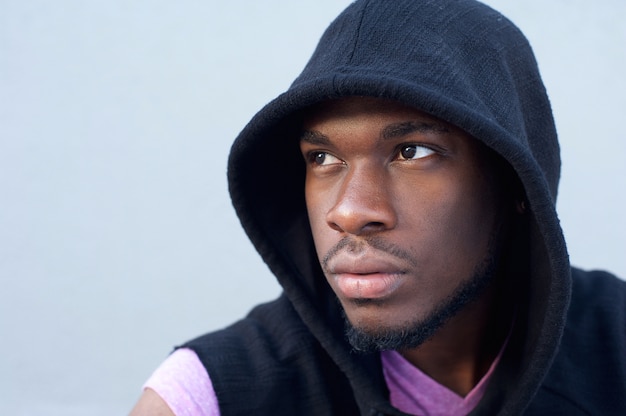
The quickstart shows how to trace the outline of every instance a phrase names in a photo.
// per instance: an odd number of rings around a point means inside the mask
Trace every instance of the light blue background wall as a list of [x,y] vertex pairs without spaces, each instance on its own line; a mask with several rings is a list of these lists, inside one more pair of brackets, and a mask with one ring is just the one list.
[[[126,413],[139,395],[141,384],[176,343],[233,321],[257,302],[272,298],[280,291],[243,234],[232,211],[226,190],[225,169],[229,144],[255,111],[285,88],[304,65],[323,29],[349,1],[317,0],[298,1],[128,0],[85,1],[0,0],[0,415],[105,415]],[[584,1],[580,0],[490,0],[490,4],[506,13],[526,32],[536,50],[553,105],[562,142],[564,165],[559,207],[573,262],[586,268],[603,267],[626,276],[626,224],[623,215],[626,168],[626,136],[623,125],[626,102],[626,25],[626,4],[621,0]]]

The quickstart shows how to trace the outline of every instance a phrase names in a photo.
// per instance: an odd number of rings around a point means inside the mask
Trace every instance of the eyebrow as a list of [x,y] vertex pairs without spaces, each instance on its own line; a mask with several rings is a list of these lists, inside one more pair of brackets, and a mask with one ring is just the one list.
[[400,138],[416,132],[421,133],[447,133],[451,131],[445,124],[434,122],[426,122],[406,121],[408,122],[394,123],[387,126],[382,130],[381,138],[388,140]]
[[302,141],[315,145],[327,146],[331,144],[331,142],[327,136],[317,131],[304,130],[300,136],[300,141]]
[[[433,122],[434,123],[426,122],[406,121],[408,122],[394,123],[387,126],[382,130],[381,138],[385,140],[390,140],[400,138],[416,132],[423,133],[429,133],[433,132],[440,133],[447,133],[451,131],[445,124]],[[315,145],[319,145],[326,146],[331,144],[331,140],[325,135],[317,131],[303,130],[300,136],[300,140]]]

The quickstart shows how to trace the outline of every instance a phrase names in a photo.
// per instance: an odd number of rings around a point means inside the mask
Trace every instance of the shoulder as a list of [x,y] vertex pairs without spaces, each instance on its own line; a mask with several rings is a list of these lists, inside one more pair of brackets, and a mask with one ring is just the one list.
[[173,352],[154,372],[143,386],[143,393],[137,405],[131,414],[136,416],[143,415],[193,415],[216,416],[220,415],[216,397],[210,378],[194,352],[188,349],[181,348]]
[[626,414],[626,282],[604,271],[585,271],[578,269],[572,269],[572,295],[566,324],[560,346],[552,366],[538,394],[538,399],[574,411],[567,414]]
[[308,329],[301,321],[288,301],[282,297],[275,301],[258,306],[251,311],[248,316],[224,329],[206,334],[185,343],[182,347],[192,349],[211,373],[214,366],[233,365],[233,371],[240,367],[246,370],[254,370],[259,366],[263,366],[269,361],[276,365],[296,359],[305,351],[315,349],[316,341]]
[[[281,296],[278,300],[257,307],[245,318],[222,330],[201,336],[183,345],[196,353],[210,376],[222,414],[271,414],[275,415],[290,414],[310,415],[325,414],[352,414],[353,401],[349,383],[285,298]],[[342,408],[351,410],[342,413]]]
[[598,348],[605,348],[600,346],[610,340],[614,342],[622,342],[611,346],[613,348],[623,348],[626,335],[626,282],[605,271],[585,271],[578,269],[572,269],[572,294],[564,336],[564,342],[572,343],[576,340],[580,343]]
[[[623,302],[626,301],[626,281],[625,281],[606,271],[598,270],[587,271],[576,268],[572,268],[573,291],[573,302],[579,302],[583,296],[591,305],[604,304],[604,302],[597,302],[597,300],[608,300],[612,304],[619,301]],[[589,294],[600,299],[588,299]]]

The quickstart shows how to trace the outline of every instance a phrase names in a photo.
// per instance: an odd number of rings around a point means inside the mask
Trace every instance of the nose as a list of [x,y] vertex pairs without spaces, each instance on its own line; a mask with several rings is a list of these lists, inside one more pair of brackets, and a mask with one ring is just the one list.
[[352,170],[346,174],[337,194],[335,203],[328,212],[326,216],[327,223],[332,229],[354,235],[364,235],[391,229],[395,227],[397,222],[397,217],[387,177],[384,173],[376,169],[361,168]]

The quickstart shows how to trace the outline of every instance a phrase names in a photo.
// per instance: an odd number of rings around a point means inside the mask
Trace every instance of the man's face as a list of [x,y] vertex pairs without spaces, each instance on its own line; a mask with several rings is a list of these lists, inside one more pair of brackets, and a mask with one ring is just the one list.
[[[312,111],[305,120],[300,146],[306,162],[306,204],[318,257],[327,280],[340,302],[351,325],[364,335],[385,336],[391,333],[402,333],[449,318],[435,315],[458,313],[458,295],[482,279],[488,265],[492,263],[492,246],[499,229],[497,196],[486,166],[484,151],[475,139],[456,128],[414,109],[396,103],[370,98],[355,97],[326,103]],[[481,295],[476,290],[469,301]]]

